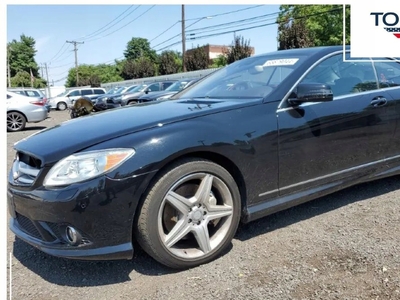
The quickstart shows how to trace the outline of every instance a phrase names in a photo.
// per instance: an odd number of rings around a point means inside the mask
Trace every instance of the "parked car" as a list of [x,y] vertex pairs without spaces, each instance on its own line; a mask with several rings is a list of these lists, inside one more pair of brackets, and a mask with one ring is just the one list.
[[56,109],[61,111],[66,109],[70,106],[73,105],[73,102],[83,96],[88,97],[92,99],[94,99],[101,95],[106,93],[106,90],[103,88],[74,88],[76,89],[71,89],[64,92],[56,96],[57,97],[50,98],[48,103],[50,104],[51,108]]
[[121,104],[121,103],[123,95],[127,94],[134,90],[138,85],[131,85],[133,86],[121,87],[116,90],[114,90],[103,95],[98,97],[97,99],[93,99],[92,101],[94,105],[99,105],[103,103],[109,107],[107,108],[114,108],[122,105]]
[[41,90],[32,88],[8,88],[7,90],[15,93],[30,97],[39,98],[43,100],[45,104],[44,105],[48,111],[49,113],[51,109],[51,107],[49,103],[48,105],[48,100],[46,97],[46,96]]
[[173,95],[194,83],[198,81],[199,79],[197,78],[195,79],[185,79],[177,81],[172,84],[167,88],[163,91],[148,93],[138,98],[138,103],[141,103],[151,101],[167,99],[171,97]]
[[24,130],[26,126],[26,123],[35,123],[40,122],[44,120],[48,117],[48,112],[44,104],[44,100],[39,97],[31,97],[8,91],[6,93],[7,101],[6,99],[7,115],[7,132],[14,132]]
[[122,106],[135,104],[139,103],[139,98],[144,95],[147,94],[155,92],[163,91],[173,84],[177,80],[170,80],[172,81],[167,81],[157,82],[149,84],[144,84],[140,85],[134,89],[129,93],[126,93],[122,96],[121,100],[121,104]]
[[[49,254],[67,258],[93,260],[132,259],[135,239],[147,253],[162,264],[174,268],[189,268],[215,260],[229,247],[240,221],[246,223],[359,183],[400,174],[400,59],[385,58],[379,63],[366,59],[355,63],[343,61],[343,57],[350,59],[349,46],[345,52],[341,46],[284,50],[245,58],[220,69],[191,87],[183,90],[166,101],[154,101],[107,111],[74,120],[24,139],[15,145],[16,157],[8,177],[8,206],[11,217],[10,227],[17,237]],[[70,134],[83,129],[91,134]]]

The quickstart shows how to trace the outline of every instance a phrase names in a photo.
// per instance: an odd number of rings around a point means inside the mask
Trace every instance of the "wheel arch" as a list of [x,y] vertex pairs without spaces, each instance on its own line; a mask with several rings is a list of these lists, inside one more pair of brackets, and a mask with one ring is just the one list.
[[238,188],[240,196],[241,208],[240,216],[242,220],[246,215],[247,197],[247,190],[243,174],[235,163],[224,155],[215,152],[207,151],[200,151],[202,150],[185,153],[174,157],[168,160],[165,160],[159,167],[157,172],[153,173],[151,178],[148,183],[144,189],[139,202],[135,210],[134,222],[133,225],[134,225],[138,217],[137,212],[144,201],[146,196],[158,178],[159,174],[171,166],[179,162],[188,159],[205,159],[217,164],[227,170],[228,172],[233,178]]
[[7,114],[12,113],[14,112],[19,113],[23,115],[26,121],[26,122],[30,122],[29,121],[27,117],[23,112],[18,110],[13,109],[8,111],[7,110]]

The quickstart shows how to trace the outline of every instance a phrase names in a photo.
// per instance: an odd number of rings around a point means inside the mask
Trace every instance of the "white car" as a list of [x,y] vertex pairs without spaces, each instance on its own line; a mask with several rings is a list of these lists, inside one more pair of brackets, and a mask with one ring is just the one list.
[[7,91],[7,99],[6,103],[7,111],[7,132],[13,132],[20,131],[24,129],[27,123],[35,123],[40,122],[44,120],[48,117],[48,111],[45,105],[44,99],[31,97],[21,95],[13,92]]

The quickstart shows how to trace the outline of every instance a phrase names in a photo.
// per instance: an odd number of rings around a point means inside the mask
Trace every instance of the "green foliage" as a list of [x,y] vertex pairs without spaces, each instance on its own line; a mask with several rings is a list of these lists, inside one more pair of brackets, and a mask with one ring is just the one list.
[[181,71],[182,67],[182,62],[180,58],[179,59],[179,54],[174,51],[163,51],[159,57],[159,61],[158,72],[159,75],[165,75],[178,73]]
[[226,66],[228,64],[227,62],[227,58],[225,54],[221,54],[217,56],[218,57],[212,60],[212,64],[208,67],[213,68],[218,68]]
[[157,63],[158,58],[155,50],[151,49],[150,43],[146,38],[142,38],[134,37],[127,43],[127,47],[125,51],[124,50],[124,55],[127,60],[136,60],[142,57],[146,57],[150,59],[153,63]]
[[[31,87],[32,85],[30,73],[29,73],[25,71],[20,71],[13,77],[11,77],[11,86],[14,87]],[[46,83],[43,79],[39,78],[35,78],[33,82],[33,87],[36,88],[41,88],[46,87]]]
[[190,52],[186,53],[186,59],[185,63],[187,71],[193,71],[207,69],[209,64],[209,59],[207,54],[203,47],[202,47],[198,45],[198,46],[190,51]]
[[66,82],[66,87],[85,86],[90,85],[94,87],[100,86],[101,83],[114,82],[124,80],[119,74],[117,69],[117,65],[109,65],[105,64],[93,65],[87,65],[83,64],[78,66],[78,71],[79,83],[76,82],[76,75],[75,68],[71,68],[69,71]]
[[250,45],[250,40],[245,40],[243,36],[238,35],[238,36],[234,35],[234,39],[231,46],[226,50],[227,65],[228,64],[230,64],[236,61],[240,60],[244,58],[250,57],[252,53],[252,49]]
[[[31,83],[30,72],[31,72],[35,79],[33,83],[34,87],[42,87],[46,85],[46,82],[40,78],[39,71],[39,67],[34,58],[36,53],[35,42],[34,38],[22,34],[19,41],[13,40],[7,44],[7,51],[9,66],[10,66],[11,84],[14,87],[23,87],[21,86],[30,87]],[[8,78],[8,71],[7,76]]]
[[[298,30],[297,31],[301,36],[298,41],[291,43],[300,47],[303,45],[307,46],[310,44],[317,46],[342,45],[343,43],[343,5],[280,5],[280,12],[277,21],[280,25],[285,24],[288,26],[295,26],[291,32],[285,32],[285,26],[280,26],[279,31],[278,40],[279,44],[285,45],[289,39],[296,34],[292,32]],[[346,38],[345,43],[350,45],[350,6],[346,5]]]
[[279,50],[298,48],[302,48],[311,47],[315,45],[312,38],[310,36],[310,31],[307,29],[306,24],[304,19],[292,20],[288,17],[286,17],[285,22],[281,22],[278,26],[278,33],[279,31],[278,42],[279,42],[278,49]]
[[126,60],[124,65],[123,68],[121,76],[126,80],[140,78],[150,77],[155,76],[157,72],[156,65],[152,62],[150,58],[144,57],[140,58],[135,60],[136,61],[130,60]]

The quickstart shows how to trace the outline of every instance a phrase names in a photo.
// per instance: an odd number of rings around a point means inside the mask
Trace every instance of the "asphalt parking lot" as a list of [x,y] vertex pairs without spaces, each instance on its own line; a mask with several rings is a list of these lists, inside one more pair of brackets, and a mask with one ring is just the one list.
[[[20,241],[8,230],[7,249],[11,256],[11,288],[8,292],[8,299],[35,299],[98,299],[283,299],[400,299],[400,176],[360,185],[276,214],[240,227],[230,249],[220,258],[213,262],[190,270],[176,272],[161,266],[138,249],[132,261],[92,262],[73,261],[49,256]],[[8,149],[7,168],[10,169],[14,153],[12,146],[17,141],[45,128],[53,126],[69,119],[68,112],[51,111],[49,119],[36,124],[28,124],[25,131],[7,134]]]

